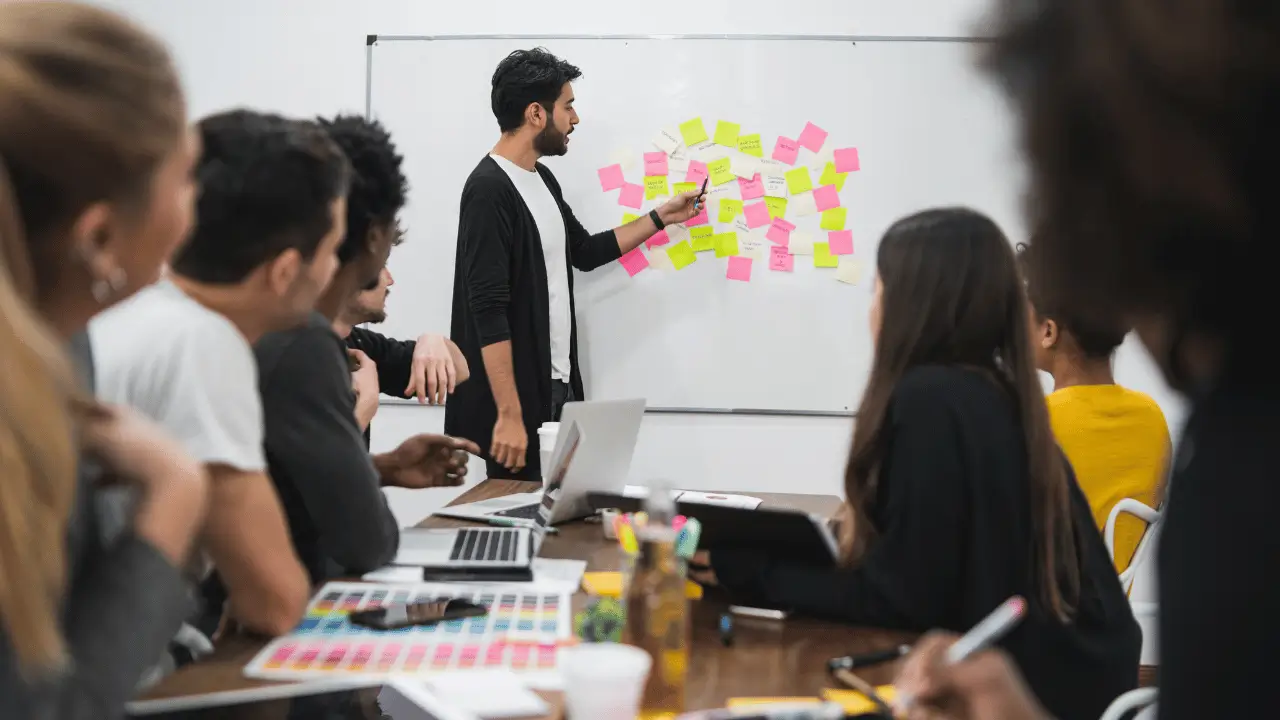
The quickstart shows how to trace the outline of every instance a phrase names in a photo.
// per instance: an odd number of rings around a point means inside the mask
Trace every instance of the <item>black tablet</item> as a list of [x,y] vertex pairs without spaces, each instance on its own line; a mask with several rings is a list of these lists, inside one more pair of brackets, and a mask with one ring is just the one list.
[[126,717],[153,720],[301,720],[314,718],[318,720],[477,720],[473,715],[447,707],[434,697],[421,684],[397,682],[323,682],[276,684],[247,689],[162,699],[134,701],[126,706]]

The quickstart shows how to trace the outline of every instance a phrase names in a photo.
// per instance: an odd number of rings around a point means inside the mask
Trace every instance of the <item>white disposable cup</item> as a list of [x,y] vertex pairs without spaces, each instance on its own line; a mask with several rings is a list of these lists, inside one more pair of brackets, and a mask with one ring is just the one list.
[[564,681],[564,690],[569,720],[634,720],[638,713],[641,697],[652,663],[649,653],[633,646],[614,643],[589,643],[562,649],[559,653],[559,662]]
[[558,435],[560,423],[556,422],[545,422],[538,430],[540,464],[543,482],[545,488],[548,480],[548,476],[551,471],[551,461]]

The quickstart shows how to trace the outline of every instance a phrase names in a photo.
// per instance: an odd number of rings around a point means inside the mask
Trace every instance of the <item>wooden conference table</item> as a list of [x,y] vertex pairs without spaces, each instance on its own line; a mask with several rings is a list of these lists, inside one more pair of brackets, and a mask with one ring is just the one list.
[[[829,658],[884,649],[910,640],[912,636],[882,630],[853,628],[830,623],[793,618],[781,623],[735,618],[733,646],[725,647],[719,638],[718,621],[728,604],[710,593],[703,600],[692,602],[692,641],[687,702],[688,710],[720,707],[731,697],[815,696],[825,687],[832,687],[824,666]],[[242,677],[242,669],[265,644],[261,639],[239,636],[222,640],[213,655],[170,676],[144,695],[150,700],[275,684]],[[540,553],[541,557],[586,560],[588,571],[618,570],[622,564],[618,543],[604,539],[600,525],[579,521],[560,526],[558,534],[547,536]],[[823,516],[832,516],[839,506],[839,499],[831,496],[750,493],[763,500],[763,506],[799,509]],[[531,482],[484,480],[458,498],[455,503],[471,502],[531,490]],[[876,685],[891,682],[897,669],[897,662],[859,671],[860,676]],[[419,524],[423,527],[461,526],[469,523],[431,517]],[[555,711],[551,718],[563,717],[560,693],[543,692]],[[584,606],[589,597],[581,591],[574,596],[574,611]]]

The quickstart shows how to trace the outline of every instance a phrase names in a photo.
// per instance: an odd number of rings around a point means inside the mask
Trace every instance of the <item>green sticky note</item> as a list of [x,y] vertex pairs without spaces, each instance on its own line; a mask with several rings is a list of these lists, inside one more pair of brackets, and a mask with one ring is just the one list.
[[722,120],[718,120],[714,137],[714,142],[718,145],[736,149],[737,145],[740,128],[739,124]]
[[737,236],[737,232],[728,232],[724,233],[713,235],[716,257],[718,258],[734,256],[738,255],[739,250]]
[[739,135],[737,139],[737,149],[744,154],[753,156],[759,158],[763,158],[763,148],[761,136],[759,133],[747,135]]
[[685,182],[680,182],[678,183],[673,183],[671,187],[673,193],[678,194],[696,190],[698,187],[697,183]]
[[642,216],[636,214],[628,213],[623,213],[621,225],[626,225],[638,219]]
[[764,201],[769,212],[771,219],[775,219],[785,217],[786,211],[788,204],[788,200],[784,198],[770,197],[765,197]]
[[698,117],[682,123],[679,128],[682,138],[686,146],[693,146],[706,141],[708,137],[702,118]]
[[810,173],[808,167],[800,167],[788,171],[784,174],[790,195],[797,195],[812,190],[812,182]]
[[819,180],[819,186],[835,185],[838,191],[842,191],[846,179],[849,173],[837,173],[834,163],[827,163]]
[[683,241],[666,250],[668,256],[676,270],[680,270],[695,262],[697,257],[687,241]]
[[652,200],[660,196],[669,196],[668,179],[666,176],[644,177],[645,191],[645,196],[647,200]]
[[743,201],[732,199],[722,199],[719,204],[718,222],[723,223],[728,223],[733,221],[743,210]]
[[690,234],[693,252],[711,251],[715,249],[714,234],[714,229],[708,225],[694,227],[690,229]]
[[731,170],[731,159],[726,157],[707,163],[707,167],[712,185],[719,186],[727,183],[735,179],[735,177]]
[[820,225],[821,229],[829,231],[839,231],[845,229],[845,225],[847,217],[847,208],[842,207],[825,210],[822,214]]
[[839,260],[838,256],[832,255],[830,251],[829,243],[824,242],[813,244],[813,263],[815,268],[836,268],[839,264]]

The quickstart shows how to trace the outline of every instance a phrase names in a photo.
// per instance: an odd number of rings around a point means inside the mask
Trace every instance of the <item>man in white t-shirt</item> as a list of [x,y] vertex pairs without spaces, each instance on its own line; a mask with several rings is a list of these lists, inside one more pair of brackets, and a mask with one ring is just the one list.
[[[291,544],[281,504],[265,471],[263,416],[252,344],[263,334],[302,323],[338,267],[336,251],[345,231],[345,203],[350,167],[341,151],[317,125],[242,110],[208,117],[198,125],[204,149],[198,167],[197,227],[172,258],[170,273],[162,281],[96,318],[90,326],[98,395],[108,401],[131,405],[158,422],[208,468],[212,494],[201,546],[226,588],[226,608],[233,620],[254,631],[274,635],[288,632],[300,620],[309,592],[308,579]],[[221,614],[221,606],[205,610]]]
[[587,272],[631,252],[666,225],[690,220],[700,211],[703,198],[698,191],[683,192],[634,222],[592,236],[573,215],[554,176],[538,159],[565,154],[578,119],[571,83],[581,76],[579,69],[541,49],[515,51],[500,63],[492,79],[491,105],[503,136],[468,178],[462,193],[452,313],[452,340],[460,347],[472,373],[471,381],[459,387],[446,406],[445,432],[474,441],[487,452],[488,477],[540,479],[536,429],[545,421],[557,420],[566,402],[584,397],[577,359],[572,266]]

